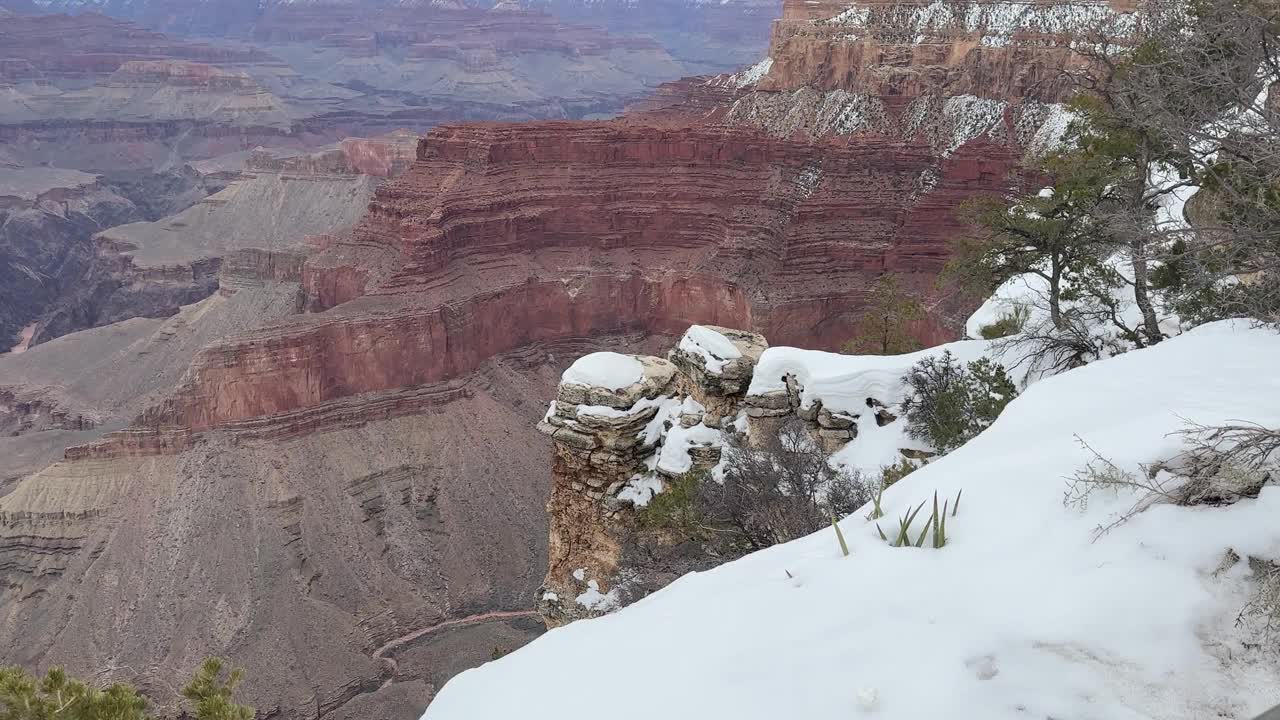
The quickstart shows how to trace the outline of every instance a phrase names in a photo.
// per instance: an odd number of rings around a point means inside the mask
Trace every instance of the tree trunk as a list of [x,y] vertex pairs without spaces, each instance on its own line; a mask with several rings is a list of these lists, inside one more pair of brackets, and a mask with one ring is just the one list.
[[1154,345],[1163,339],[1158,320],[1149,293],[1149,278],[1148,263],[1145,254],[1145,242],[1138,238],[1131,245],[1131,261],[1134,280],[1134,294],[1135,302],[1140,310],[1143,318],[1143,331],[1147,344]]
[[1063,326],[1060,304],[1062,269],[1060,261],[1056,256],[1051,261],[1051,271],[1049,281],[1049,308],[1051,321],[1055,329],[1061,330]]

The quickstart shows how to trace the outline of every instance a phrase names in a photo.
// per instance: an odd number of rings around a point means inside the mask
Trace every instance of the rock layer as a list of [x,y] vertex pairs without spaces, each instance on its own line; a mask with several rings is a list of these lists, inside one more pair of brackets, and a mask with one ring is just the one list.
[[[603,497],[642,496],[629,475],[647,442],[634,442],[648,411],[582,414],[585,396],[567,395],[549,419],[541,413],[568,358],[605,345],[645,355],[696,323],[737,328],[786,344],[833,348],[850,339],[877,276],[894,270],[931,310],[922,340],[947,338],[965,304],[934,285],[952,239],[966,230],[953,211],[966,198],[1018,188],[1027,146],[1053,129],[1052,96],[1020,104],[1008,79],[984,87],[985,62],[959,61],[944,83],[919,82],[974,39],[925,43],[905,55],[859,30],[849,42],[794,12],[787,9],[792,31],[770,51],[783,81],[767,63],[741,75],[681,82],[627,117],[612,121],[442,125],[420,141],[412,168],[378,187],[353,232],[316,238],[299,259],[292,241],[222,258],[218,293],[187,310],[277,287],[297,303],[251,326],[220,334],[189,359],[171,390],[155,389],[127,422],[62,433],[22,457],[37,457],[63,442],[66,460],[25,475],[0,502],[0,552],[6,552],[0,644],[9,659],[35,664],[64,660],[77,669],[131,666],[140,680],[162,689],[205,654],[229,654],[251,664],[250,700],[283,717],[306,717],[387,703],[426,702],[422,669],[380,662],[376,652],[441,621],[527,609],[547,564],[544,502],[550,495],[555,575],[541,597],[576,612],[604,608],[632,581],[640,594],[690,565],[672,562],[634,579],[608,577],[615,539],[598,519]],[[687,374],[687,398],[658,410],[671,424],[653,470],[662,480],[716,462],[718,437],[742,384],[731,375],[712,379]],[[564,478],[591,466],[611,472],[606,482],[550,483],[541,463],[550,442],[531,429],[540,417],[560,435]],[[822,71],[822,42],[838,57],[875,48],[875,63],[852,62],[829,84]],[[1049,63],[1062,56],[1054,38],[1036,34],[1016,51]],[[139,597],[120,618],[93,600],[109,590]],[[497,56],[482,48],[461,58],[471,72],[488,72]],[[789,395],[756,403],[760,420],[791,409]],[[356,53],[367,40],[337,37],[334,53]],[[848,433],[841,417],[814,417],[820,429]],[[918,5],[866,4],[887,18]],[[53,413],[29,411],[32,427],[56,424]],[[788,40],[803,30],[818,38],[807,50]],[[888,66],[920,71],[890,74],[886,85],[872,82]],[[141,579],[157,576],[170,585],[145,588]]]
[[263,277],[300,282],[303,257],[323,244],[327,235],[346,231],[359,220],[380,179],[405,169],[415,139],[408,133],[370,139],[350,138],[332,148],[312,153],[282,153],[258,150],[247,155],[236,180],[188,209],[160,221],[130,223],[111,228],[94,236],[93,255],[74,289],[63,294],[59,303],[41,318],[32,342],[38,343],[79,329],[102,326],[133,317],[164,317],[243,278]]

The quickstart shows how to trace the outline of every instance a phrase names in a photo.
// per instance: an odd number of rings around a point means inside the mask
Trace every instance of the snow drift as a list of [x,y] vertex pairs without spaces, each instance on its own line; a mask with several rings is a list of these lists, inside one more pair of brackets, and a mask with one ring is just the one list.
[[1111,358],[1035,384],[1011,404],[991,428],[964,447],[898,482],[884,494],[885,526],[924,500],[964,491],[961,512],[948,520],[948,545],[940,550],[889,547],[861,512],[841,521],[852,555],[844,558],[830,529],[699,574],[692,574],[616,614],[567,625],[504,658],[463,674],[446,685],[424,715],[425,720],[589,717],[758,719],[871,717],[900,720],[942,717],[980,720],[1064,718],[1087,720],[1246,718],[1280,701],[1276,657],[1246,648],[1234,618],[1252,590],[1247,562],[1220,569],[1226,551],[1272,559],[1280,558],[1280,487],[1266,486],[1258,498],[1223,507],[1155,506],[1098,538],[1096,531],[1134,504],[1132,495],[1095,495],[1084,509],[1064,505],[1065,480],[1092,458],[1079,439],[1125,468],[1170,457],[1181,449],[1175,432],[1188,421],[1211,424],[1237,419],[1280,425],[1280,334],[1217,322],[1150,348]]

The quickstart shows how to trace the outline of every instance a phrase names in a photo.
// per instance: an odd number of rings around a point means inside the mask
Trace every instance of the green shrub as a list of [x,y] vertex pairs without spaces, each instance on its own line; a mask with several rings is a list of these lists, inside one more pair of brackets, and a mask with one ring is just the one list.
[[888,488],[920,467],[914,463],[911,459],[904,457],[893,465],[881,467],[881,487]]
[[985,358],[963,365],[948,350],[941,355],[924,358],[911,368],[903,380],[913,390],[902,405],[911,436],[929,442],[938,453],[951,452],[990,426],[1017,393],[1014,384],[1002,366]]
[[663,492],[655,495],[636,515],[639,526],[645,529],[656,530],[672,530],[693,539],[702,538],[704,525],[699,507],[699,486],[706,479],[707,473],[702,471],[686,472],[667,483]]
[[114,684],[105,688],[96,688],[70,677],[60,668],[50,669],[43,679],[37,680],[18,667],[0,668],[0,718],[7,720],[43,720],[55,718],[67,720],[144,720],[149,717],[146,711],[149,702],[132,687],[121,684]]

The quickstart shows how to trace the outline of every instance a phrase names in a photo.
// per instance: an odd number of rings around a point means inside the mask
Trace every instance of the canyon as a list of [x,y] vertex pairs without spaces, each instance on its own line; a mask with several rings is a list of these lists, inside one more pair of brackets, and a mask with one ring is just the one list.
[[[930,310],[914,330],[923,341],[953,339],[974,302],[938,281],[953,239],[970,231],[955,211],[967,198],[1008,192],[1031,181],[1021,160],[1065,131],[1069,31],[1092,20],[1123,22],[1124,6],[1093,4],[795,3],[774,24],[768,57],[743,72],[671,82],[615,119],[445,123],[429,130],[349,141],[321,150],[274,149],[228,157],[274,110],[183,166],[213,193],[187,208],[107,219],[83,249],[94,257],[95,280],[57,293],[21,353],[0,353],[0,660],[38,667],[54,664],[137,684],[173,715],[176,683],[206,654],[223,654],[248,668],[245,696],[269,717],[416,717],[446,677],[538,634],[530,619],[559,528],[573,519],[553,506],[552,442],[538,431],[563,370],[578,356],[603,348],[659,356],[692,324],[737,328],[782,343],[834,349],[857,334],[875,278],[892,271]],[[296,106],[260,79],[258,50],[247,49],[242,64],[217,62],[222,74],[131,65],[130,74],[186,83],[195,75],[240,97],[254,86]],[[94,187],[88,170],[43,181],[48,187]],[[298,22],[282,45],[312,43]],[[61,22],[119,23],[88,13]],[[41,194],[24,191],[13,203],[37,204]],[[461,60],[485,69],[492,55]],[[15,314],[15,337],[30,321]],[[126,60],[99,75],[115,78]]]

